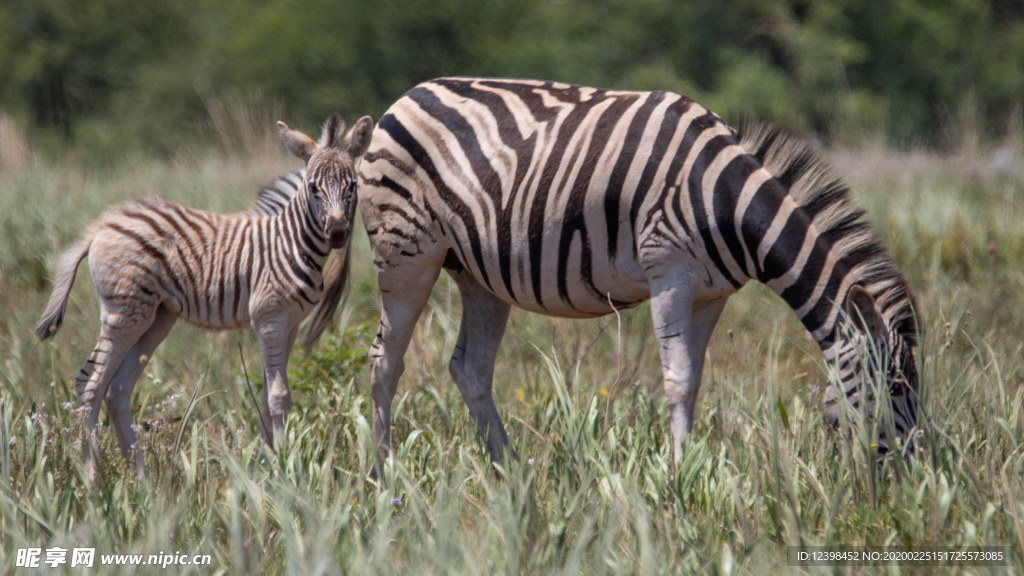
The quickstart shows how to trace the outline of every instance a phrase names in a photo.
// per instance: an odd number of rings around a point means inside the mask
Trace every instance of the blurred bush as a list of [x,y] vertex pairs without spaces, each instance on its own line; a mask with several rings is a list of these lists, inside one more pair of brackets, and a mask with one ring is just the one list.
[[883,2],[864,0],[640,0],[387,0],[371,3],[348,0],[184,0],[157,4],[108,0],[13,0],[0,5],[0,107],[66,142],[130,142],[131,147],[172,150],[210,128],[209,102],[267,102],[299,125],[320,121],[331,111],[379,116],[392,101],[418,82],[444,74],[532,77],[621,88],[666,89],[691,94],[734,123],[741,117],[762,118],[827,139],[870,131],[898,144],[949,145],[968,131],[994,139],[1020,135],[1019,119],[1024,95],[1024,3],[1019,0],[894,0]]

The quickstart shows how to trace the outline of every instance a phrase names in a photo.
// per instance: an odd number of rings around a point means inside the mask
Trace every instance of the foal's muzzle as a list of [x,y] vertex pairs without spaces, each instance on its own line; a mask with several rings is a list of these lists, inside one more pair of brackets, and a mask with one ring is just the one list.
[[325,233],[329,246],[333,249],[338,249],[343,248],[348,239],[350,230],[347,219],[343,218],[328,217],[325,226]]

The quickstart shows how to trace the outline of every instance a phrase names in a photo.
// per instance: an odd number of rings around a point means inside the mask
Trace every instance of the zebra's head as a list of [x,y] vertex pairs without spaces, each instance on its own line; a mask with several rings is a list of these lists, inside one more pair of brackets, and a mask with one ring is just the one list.
[[[874,297],[858,284],[849,290],[845,308],[845,317],[839,328],[839,336],[830,365],[831,378],[825,395],[826,417],[830,424],[838,425],[845,409],[872,417],[885,413],[876,409],[878,400],[889,402],[892,428],[906,451],[912,452],[917,420],[918,375],[914,351],[915,336],[886,321]],[[886,453],[890,448],[887,437],[888,416],[883,416],[886,420],[879,422],[879,453]]]
[[350,235],[357,197],[357,178],[355,170],[355,162],[369,147],[373,125],[372,119],[367,116],[360,119],[346,136],[345,123],[337,114],[332,114],[326,121],[319,141],[315,141],[301,132],[289,129],[283,122],[278,122],[279,131],[286,147],[293,155],[306,161],[305,177],[299,194],[304,196],[313,217],[320,226],[329,246],[335,249],[345,247]]

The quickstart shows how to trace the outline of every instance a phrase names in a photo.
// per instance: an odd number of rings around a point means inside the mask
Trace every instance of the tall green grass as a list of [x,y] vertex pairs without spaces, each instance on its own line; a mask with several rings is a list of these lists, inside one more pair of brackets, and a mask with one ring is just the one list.
[[[17,548],[94,547],[97,553],[211,554],[213,566],[174,568],[185,574],[689,573],[830,572],[834,569],[787,566],[787,547],[820,545],[919,546],[1007,546],[1013,568],[950,568],[967,573],[1008,573],[1024,567],[1024,361],[1022,355],[1024,308],[1024,172],[1018,155],[1005,162],[995,153],[969,158],[864,150],[833,153],[837,170],[850,181],[917,293],[924,335],[921,351],[923,436],[914,459],[877,464],[868,434],[837,432],[822,424],[823,366],[816,347],[781,301],[762,286],[750,286],[732,299],[712,341],[694,429],[680,466],[673,467],[656,350],[646,307],[598,320],[571,323],[514,312],[499,358],[495,394],[520,460],[494,470],[446,368],[460,317],[457,289],[445,278],[438,283],[414,339],[394,411],[393,449],[380,483],[369,476],[376,455],[371,433],[366,352],[375,329],[375,295],[365,235],[357,237],[352,296],[335,332],[290,367],[295,397],[284,450],[273,455],[258,440],[259,351],[249,332],[208,333],[180,324],[151,360],[132,402],[152,477],[140,482],[125,468],[109,426],[103,426],[102,478],[91,484],[82,471],[82,431],[74,405],[73,377],[94,344],[98,312],[85,265],[79,273],[64,327],[51,344],[34,341],[31,329],[43,307],[57,255],[105,206],[141,194],[156,194],[198,207],[224,211],[245,209],[259,184],[294,166],[281,156],[246,161],[230,155],[192,152],[170,160],[132,159],[99,168],[54,158],[37,158],[0,173],[0,304],[0,569],[14,573]],[[91,573],[133,573],[133,569],[96,566]]]

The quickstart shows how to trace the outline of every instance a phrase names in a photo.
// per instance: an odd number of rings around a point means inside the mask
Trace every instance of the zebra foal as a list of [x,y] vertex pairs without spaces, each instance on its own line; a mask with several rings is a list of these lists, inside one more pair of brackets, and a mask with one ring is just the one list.
[[263,409],[262,436],[273,449],[283,441],[284,418],[291,404],[286,369],[299,324],[321,299],[324,282],[322,272],[330,250],[347,247],[354,213],[357,180],[354,165],[369,145],[373,122],[364,116],[346,137],[344,122],[335,114],[326,121],[319,143],[279,122],[281,138],[289,151],[306,162],[305,174],[292,199],[274,214],[242,213],[225,215],[196,210],[157,198],[138,199],[106,210],[59,259],[54,290],[35,331],[42,340],[52,337],[60,327],[79,263],[87,256],[101,312],[101,331],[96,346],[76,378],[77,399],[86,410],[87,445],[86,468],[93,476],[97,454],[97,422],[101,402],[105,399],[122,454],[129,460],[133,449],[137,474],[147,474],[142,452],[133,448],[137,439],[131,425],[130,398],[144,365],[179,317],[204,328],[230,329],[251,326],[256,332],[264,363]]
[[[461,293],[464,314],[449,367],[494,461],[500,461],[509,442],[492,396],[494,361],[512,306],[552,316],[583,318],[608,314],[649,300],[661,360],[675,462],[680,461],[682,439],[690,432],[709,339],[728,297],[752,279],[770,286],[792,309],[818,344],[834,377],[825,398],[827,420],[836,424],[845,406],[873,406],[876,382],[888,387],[895,432],[909,447],[917,417],[916,323],[909,288],[858,210],[851,205],[845,188],[810,151],[774,130],[756,130],[742,138],[712,113],[685,96],[666,92],[629,92],[528,80],[444,78],[419,84],[390,107],[375,128],[372,143],[359,166],[361,215],[369,236],[381,298],[382,318],[371,352],[374,434],[383,454],[390,444],[391,408],[414,327],[442,268],[453,278]],[[872,341],[885,357],[878,363],[863,352]]]

